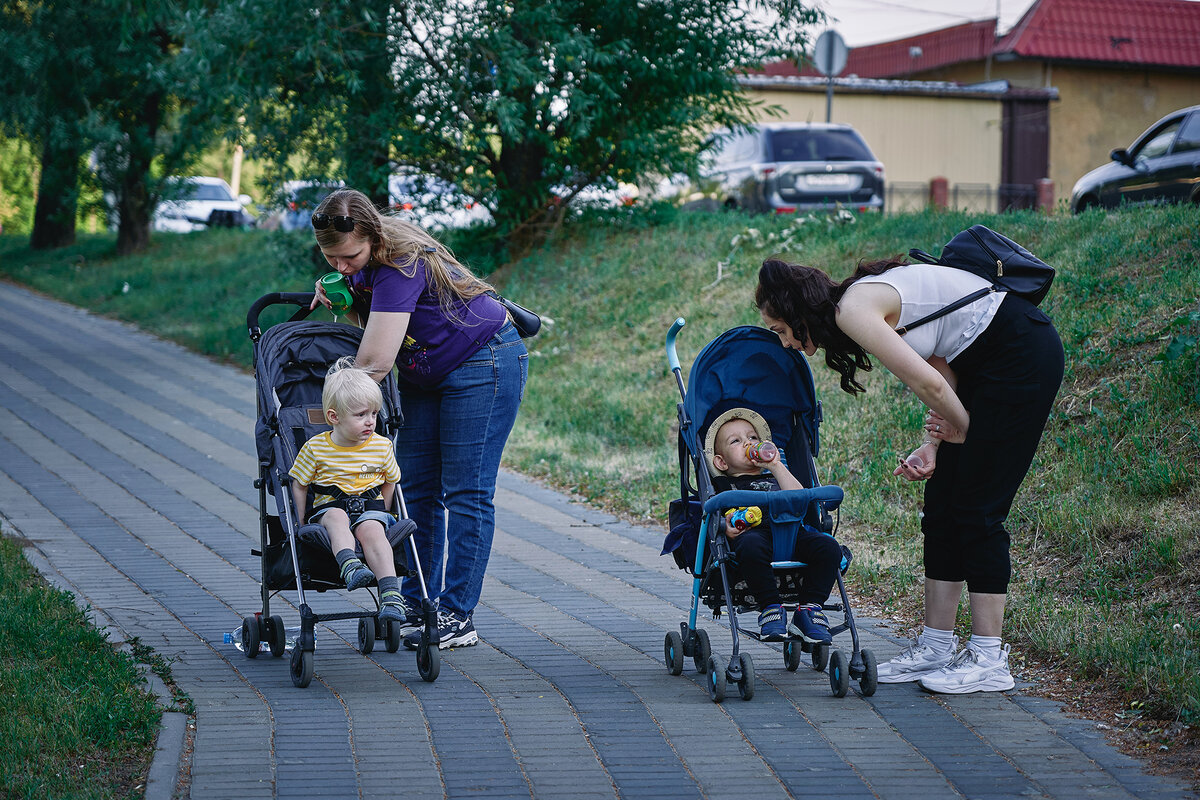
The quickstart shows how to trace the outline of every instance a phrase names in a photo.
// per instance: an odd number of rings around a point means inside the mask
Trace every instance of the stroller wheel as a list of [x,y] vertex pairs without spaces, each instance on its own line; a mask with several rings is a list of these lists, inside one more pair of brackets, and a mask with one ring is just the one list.
[[863,648],[860,653],[864,666],[863,674],[859,679],[859,686],[862,696],[866,697],[870,697],[874,695],[878,684],[877,663],[872,651]]
[[740,696],[743,700],[748,701],[753,698],[755,691],[755,673],[753,663],[751,657],[748,653],[739,653],[739,659],[742,677],[737,683]]
[[281,617],[277,615],[273,615],[265,619],[266,637],[269,644],[272,656],[277,658],[282,656],[286,649],[286,631]]
[[813,645],[811,661],[813,669],[817,671],[824,671],[829,663],[831,646],[828,644]]
[[440,660],[439,649],[437,645],[432,645],[424,635],[417,649],[417,665],[420,676],[427,682],[435,681],[440,671]]
[[794,640],[789,640],[784,643],[784,659],[785,669],[792,672],[796,671],[799,665],[801,657],[801,649]]
[[726,696],[726,665],[723,658],[718,655],[710,655],[707,664],[708,686],[710,697],[714,703],[720,703]]
[[243,619],[241,638],[246,657],[251,659],[255,658],[259,655],[261,647],[261,640],[258,617],[256,616],[248,616]]
[[849,671],[844,654],[840,650],[836,650],[831,653],[829,664],[829,679],[832,692],[835,697],[842,698],[847,694],[849,683]]
[[709,662],[711,655],[711,647],[709,637],[706,630],[697,628],[695,632],[693,659],[696,671],[702,674],[708,670]]
[[386,651],[389,653],[396,653],[400,646],[402,641],[400,625],[396,621],[386,620],[383,623],[383,627]]
[[297,648],[292,653],[290,664],[290,671],[293,684],[298,688],[304,688],[309,685],[314,675],[313,658],[313,651],[305,651]]
[[368,655],[373,651],[376,637],[375,632],[374,618],[359,618],[358,625],[358,645],[360,652],[364,655]]
[[681,634],[676,631],[671,631],[666,634],[664,645],[664,659],[670,675],[680,675],[683,669],[684,661],[683,644]]

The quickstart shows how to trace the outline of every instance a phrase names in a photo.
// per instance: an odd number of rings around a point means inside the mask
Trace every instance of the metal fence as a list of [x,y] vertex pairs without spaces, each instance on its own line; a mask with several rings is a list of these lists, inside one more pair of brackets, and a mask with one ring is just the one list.
[[[973,211],[1003,211],[1036,207],[1037,197],[1036,187],[1031,184],[1012,184],[956,183],[949,187],[947,200],[950,209]],[[884,209],[888,213],[918,212],[925,209],[930,203],[930,184],[922,182],[893,182],[887,186]]]

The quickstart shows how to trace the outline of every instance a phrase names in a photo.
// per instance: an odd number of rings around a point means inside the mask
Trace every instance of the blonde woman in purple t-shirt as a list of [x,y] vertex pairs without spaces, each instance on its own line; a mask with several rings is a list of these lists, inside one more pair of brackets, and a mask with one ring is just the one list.
[[[528,354],[504,307],[489,293],[492,288],[457,261],[449,250],[418,225],[380,213],[363,193],[343,188],[328,195],[311,216],[316,240],[328,264],[347,278],[355,303],[347,318],[365,329],[355,362],[379,380],[396,367],[405,421],[400,430],[396,454],[405,501],[418,528],[415,537],[423,574],[431,577],[430,595],[439,602],[438,625],[441,648],[472,645],[478,641],[472,615],[479,599],[494,532],[494,497],[502,450],[514,423],[527,379]],[[419,587],[406,579],[403,588],[406,604],[405,645],[415,648],[420,634]],[[318,281],[316,303],[330,304]]]

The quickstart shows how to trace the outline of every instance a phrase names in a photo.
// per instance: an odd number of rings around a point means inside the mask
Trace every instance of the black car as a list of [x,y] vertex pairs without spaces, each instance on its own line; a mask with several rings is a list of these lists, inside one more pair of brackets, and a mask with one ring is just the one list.
[[703,176],[718,185],[708,192],[724,207],[783,214],[840,208],[861,211],[882,210],[885,176],[883,167],[857,130],[846,124],[776,122],[759,124],[747,131],[719,131],[714,137]]
[[1124,204],[1200,202],[1200,104],[1175,111],[1156,122],[1126,149],[1114,149],[1111,153],[1112,162],[1089,172],[1076,182],[1070,202],[1071,212],[1078,213],[1090,207],[1116,208]]

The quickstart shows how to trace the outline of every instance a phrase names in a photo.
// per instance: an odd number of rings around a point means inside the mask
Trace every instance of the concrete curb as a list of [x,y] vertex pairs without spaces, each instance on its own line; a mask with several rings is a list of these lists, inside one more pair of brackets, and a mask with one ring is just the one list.
[[164,711],[155,751],[147,778],[144,796],[145,800],[173,800],[179,779],[181,761],[186,739],[187,715],[181,712]]

